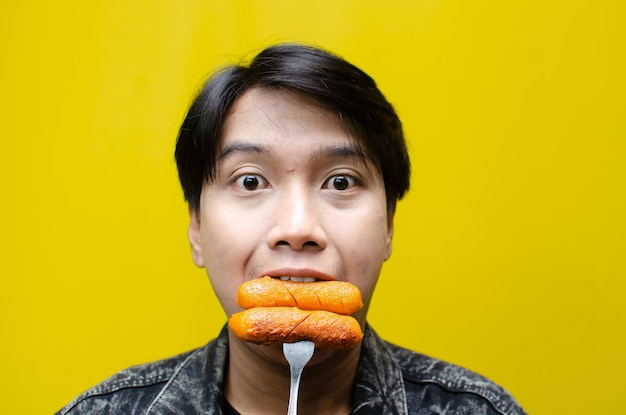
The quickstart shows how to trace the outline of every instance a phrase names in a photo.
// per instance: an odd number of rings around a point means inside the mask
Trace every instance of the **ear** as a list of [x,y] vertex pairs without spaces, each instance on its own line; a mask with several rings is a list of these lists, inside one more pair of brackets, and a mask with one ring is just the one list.
[[391,255],[392,251],[392,242],[394,230],[394,225],[395,207],[388,209],[387,214],[387,227],[386,246],[386,250],[385,261],[389,259]]
[[188,236],[191,248],[192,254],[192,258],[195,264],[199,267],[204,268],[204,262],[202,254],[202,249],[201,226],[200,219],[195,209],[189,207],[189,213],[190,219],[188,231]]

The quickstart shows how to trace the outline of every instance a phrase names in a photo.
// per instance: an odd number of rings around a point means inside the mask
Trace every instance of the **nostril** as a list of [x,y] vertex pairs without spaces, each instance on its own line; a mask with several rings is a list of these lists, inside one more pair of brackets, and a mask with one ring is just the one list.
[[307,241],[303,243],[300,245],[292,243],[287,242],[289,241],[283,240],[279,240],[276,244],[276,246],[286,246],[291,247],[295,249],[301,249],[305,247],[318,247],[320,246],[317,242],[313,241]]

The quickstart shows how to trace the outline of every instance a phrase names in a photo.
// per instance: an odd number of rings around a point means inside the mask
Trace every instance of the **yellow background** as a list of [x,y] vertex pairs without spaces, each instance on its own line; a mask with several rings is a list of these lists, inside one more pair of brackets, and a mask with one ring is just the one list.
[[472,368],[503,384],[533,414],[625,413],[624,392],[626,333],[625,269],[626,11],[623,1],[436,1],[315,1],[311,7],[292,1],[45,1],[1,2],[0,244],[0,414],[52,413],[86,388],[130,365],[166,357],[202,345],[215,335],[225,320],[203,271],[192,266],[186,238],[186,214],[172,156],[177,130],[194,91],[210,71],[276,41],[300,40],[331,48],[372,75],[403,118],[414,165],[412,191],[399,208],[393,258],[385,266],[370,315],[373,326],[390,341]]

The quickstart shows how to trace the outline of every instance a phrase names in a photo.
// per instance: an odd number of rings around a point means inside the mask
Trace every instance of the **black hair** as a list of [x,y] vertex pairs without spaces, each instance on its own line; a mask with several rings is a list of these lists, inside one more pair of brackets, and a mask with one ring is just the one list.
[[201,193],[204,183],[214,180],[218,154],[220,150],[222,129],[229,110],[238,97],[251,88],[256,87],[289,89],[307,96],[335,113],[358,144],[380,170],[384,182],[388,208],[393,209],[396,203],[408,190],[410,182],[410,163],[401,123],[394,109],[379,90],[374,80],[360,69],[338,56],[316,47],[298,44],[280,44],[266,48],[253,58],[249,65],[234,65],[223,68],[209,78],[191,105],[179,131],[175,154],[179,177],[185,198],[191,209],[199,210]]

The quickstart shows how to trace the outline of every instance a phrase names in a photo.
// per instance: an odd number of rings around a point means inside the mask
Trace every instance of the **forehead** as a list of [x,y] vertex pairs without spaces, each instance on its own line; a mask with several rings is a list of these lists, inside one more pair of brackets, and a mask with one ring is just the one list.
[[353,136],[335,113],[303,94],[289,90],[256,87],[247,91],[233,104],[225,120],[216,161],[219,163],[235,155],[248,155],[256,154],[276,161],[280,159],[295,167],[300,164],[309,161],[328,159],[352,159],[374,168],[370,173],[381,172],[376,162]]
[[285,135],[293,139],[316,133],[319,139],[331,137],[358,145],[356,140],[349,133],[337,115],[307,96],[291,90],[262,88],[256,87],[245,92],[233,105],[229,111],[223,125],[222,134],[222,148],[227,140],[244,139],[248,141],[266,140],[281,135]]

